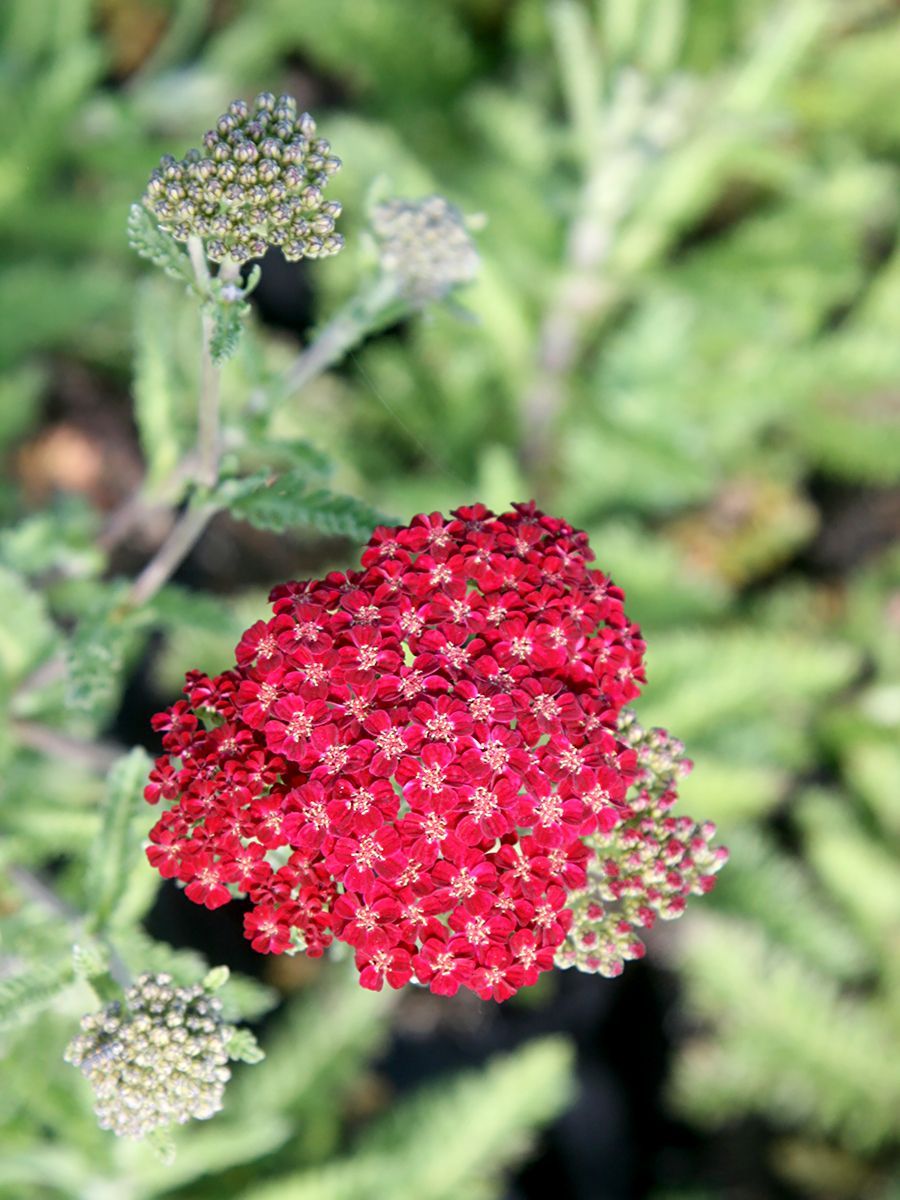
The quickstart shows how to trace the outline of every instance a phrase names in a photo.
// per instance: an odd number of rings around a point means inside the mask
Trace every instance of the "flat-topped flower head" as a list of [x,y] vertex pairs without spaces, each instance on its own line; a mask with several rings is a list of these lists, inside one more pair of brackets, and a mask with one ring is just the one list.
[[155,1129],[195,1119],[208,1119],[222,1108],[224,1087],[230,1076],[220,1001],[199,985],[187,988],[176,986],[169,975],[143,975],[125,994],[125,1007],[115,1002],[81,1019],[81,1033],[72,1040],[65,1053],[66,1061],[80,1068],[91,1083],[99,1126],[121,1136],[142,1139]]
[[193,236],[203,240],[210,260],[242,262],[263,256],[269,246],[278,246],[288,260],[337,254],[344,242],[335,230],[335,222],[341,211],[340,202],[325,200],[324,189],[341,164],[326,140],[316,136],[316,123],[308,113],[298,113],[295,99],[262,92],[251,105],[236,99],[202,139],[203,149],[190,149],[181,161],[167,154],[152,173],[142,201],[164,230],[183,243]]
[[478,272],[479,258],[461,213],[441,195],[435,195],[419,200],[392,199],[377,206],[372,213],[372,226],[377,240],[382,271],[397,278],[402,292],[409,300],[419,304],[445,297],[453,288],[472,281]]
[[336,938],[352,947],[364,987],[401,986],[412,979],[447,996],[463,987],[501,1001],[551,967],[573,924],[572,900],[588,887],[595,838],[634,816],[626,795],[639,767],[635,744],[621,711],[641,691],[644,641],[623,610],[623,594],[592,562],[587,537],[525,503],[498,517],[481,505],[416,517],[406,526],[376,529],[362,555],[360,569],[274,588],[271,619],[255,623],[238,642],[235,666],[213,679],[189,672],[182,700],[154,720],[166,750],[152,772],[145,797],[170,803],[150,833],[149,861],[164,875],[184,882],[189,899],[213,909],[241,894],[252,902],[244,926],[254,948],[266,954],[298,949],[317,956]]

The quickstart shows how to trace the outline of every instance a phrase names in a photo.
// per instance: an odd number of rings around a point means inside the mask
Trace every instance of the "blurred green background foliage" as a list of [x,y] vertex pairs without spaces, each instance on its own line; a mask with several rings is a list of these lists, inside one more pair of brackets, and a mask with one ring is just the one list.
[[[701,1131],[686,1169],[658,1169],[646,1192],[662,1200],[723,1195],[896,1197],[900,1102],[900,218],[900,9],[870,0],[6,0],[0,12],[0,246],[0,436],[8,468],[0,492],[2,778],[4,956],[13,964],[46,958],[67,940],[61,922],[35,917],[14,865],[55,872],[61,896],[75,902],[100,817],[109,743],[146,737],[138,693],[170,703],[187,666],[222,669],[243,626],[263,611],[267,583],[348,562],[348,543],[312,533],[251,534],[226,518],[212,526],[183,576],[139,619],[92,651],[80,712],[54,677],[23,699],[16,689],[55,654],[84,614],[115,608],[117,579],[136,570],[160,536],[152,526],[111,559],[95,541],[105,518],[148,475],[161,481],[186,448],[196,367],[194,318],[175,281],[150,276],[127,246],[126,215],[162,152],[182,153],[232,97],[267,89],[295,93],[345,162],[332,190],[344,203],[345,252],[323,264],[265,271],[256,313],[226,380],[225,411],[234,413],[354,291],[373,254],[366,227],[371,196],[441,193],[479,221],[480,277],[454,299],[375,334],[268,418],[255,455],[332,459],[341,489],[402,518],[479,499],[495,507],[528,497],[584,529],[647,635],[649,683],[637,713],[684,739],[696,765],[682,792],[686,810],[718,822],[733,857],[714,894],[650,948],[667,981],[670,1057],[659,1083],[672,1122]],[[50,970],[24,998],[0,975],[5,1083],[0,1109],[0,1196],[235,1196],[247,1200],[506,1195],[502,1170],[574,1094],[566,1039],[548,1038],[397,1101],[370,1070],[404,1005],[364,993],[336,967],[235,982],[233,1010],[251,1021],[286,996],[262,1039],[268,1058],[236,1079],[223,1117],[181,1136],[173,1167],[95,1130],[81,1079],[60,1060],[86,992],[58,990]],[[204,964],[139,932],[157,883],[136,867],[122,898],[121,933],[139,969],[151,959],[192,981]],[[742,1182],[719,1161],[749,1128],[768,1184]],[[139,847],[146,814],[136,807],[128,837]],[[527,1003],[553,1007],[554,981]],[[623,1196],[599,1179],[585,1196]]]

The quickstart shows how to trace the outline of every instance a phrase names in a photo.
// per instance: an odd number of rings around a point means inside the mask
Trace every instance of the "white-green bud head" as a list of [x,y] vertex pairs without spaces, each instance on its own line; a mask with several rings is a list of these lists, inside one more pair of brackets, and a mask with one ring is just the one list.
[[141,1139],[157,1128],[210,1117],[222,1108],[224,1086],[230,1076],[226,1046],[230,1030],[222,1022],[220,1001],[207,993],[201,985],[185,988],[176,987],[169,975],[144,975],[125,993],[125,1011],[116,1001],[81,1019],[81,1033],[71,1041],[65,1053],[66,1061],[80,1068],[94,1090],[94,1107],[101,1127],[121,1136]]
[[[309,113],[298,114],[294,98],[263,93],[251,105],[236,99],[202,139],[203,150],[190,150],[181,161],[165,154],[149,180],[142,202],[165,230],[182,243],[193,236],[204,240],[209,259],[242,262],[262,255],[270,245],[280,245],[286,258],[321,257],[339,252],[344,239],[331,228],[323,234],[314,223],[325,210],[324,190],[340,163],[326,140],[315,138],[316,125]],[[302,233],[294,227],[290,239],[284,237],[281,209],[290,202],[292,215],[308,221]]]
[[609,976],[620,974],[626,961],[642,957],[645,949],[637,931],[652,927],[656,919],[670,920],[682,915],[690,895],[701,895],[711,888],[714,876],[727,860],[727,850],[709,845],[716,831],[710,821],[698,826],[690,817],[672,817],[679,779],[691,770],[682,743],[660,729],[643,730],[631,710],[622,710],[617,736],[636,752],[638,769],[619,822],[606,833],[598,833],[583,839],[593,854],[587,865],[587,884],[569,894],[568,905],[573,915],[572,924],[556,956],[556,965]]
[[393,199],[378,205],[372,213],[372,225],[378,244],[382,271],[397,278],[403,294],[416,304],[442,298],[455,287],[470,282],[477,274],[479,258],[461,213],[442,196],[435,195],[419,200]]

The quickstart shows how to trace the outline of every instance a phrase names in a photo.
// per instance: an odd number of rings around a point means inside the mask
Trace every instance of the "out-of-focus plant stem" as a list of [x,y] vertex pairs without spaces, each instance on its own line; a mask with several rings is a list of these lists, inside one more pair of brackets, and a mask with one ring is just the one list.
[[50,757],[55,757],[71,763],[76,762],[104,775],[122,751],[122,747],[106,741],[89,741],[77,738],[42,724],[26,720],[12,720],[9,727],[19,742]]
[[555,418],[566,402],[567,381],[582,349],[586,331],[597,328],[616,291],[604,273],[614,246],[617,229],[634,202],[644,170],[646,148],[641,139],[641,129],[648,115],[648,99],[640,76],[621,77],[605,114],[598,110],[596,126],[604,115],[604,135],[596,128],[590,151],[585,150],[584,119],[581,115],[584,180],[575,214],[568,232],[564,260],[539,329],[534,376],[523,398],[523,430],[522,461],[528,470],[540,476],[553,458],[552,431]]
[[127,603],[130,607],[139,607],[149,601],[168,581],[196,544],[217,509],[215,504],[190,504],[176,521],[163,543],[135,580],[128,592]]
[[[214,361],[211,348],[214,329],[214,317],[205,307],[201,314],[202,336],[196,455],[190,461],[195,467],[195,481],[202,490],[212,490],[218,479],[220,451],[220,368]],[[165,540],[134,582],[126,599],[130,606],[138,607],[152,598],[171,577],[196,544],[217,509],[215,504],[203,501],[190,503],[176,521]],[[209,293],[210,277],[202,241],[193,236],[188,242],[188,249],[199,293],[203,297]],[[225,282],[232,282],[239,277],[239,265],[227,260],[221,267],[219,277]],[[176,471],[185,469],[180,464]]]
[[[276,383],[273,390],[280,398],[293,395],[311,382],[377,329],[387,314],[393,310],[400,300],[397,280],[386,274],[380,274],[361,288],[322,328],[311,343],[302,350]],[[256,405],[265,400],[261,393],[254,397]]]
[[187,486],[197,473],[197,458],[195,450],[190,450],[163,480],[150,489],[144,484],[132,493],[112,514],[97,540],[99,548],[108,554],[125,541],[134,530],[147,522],[152,516],[169,511],[182,497]]

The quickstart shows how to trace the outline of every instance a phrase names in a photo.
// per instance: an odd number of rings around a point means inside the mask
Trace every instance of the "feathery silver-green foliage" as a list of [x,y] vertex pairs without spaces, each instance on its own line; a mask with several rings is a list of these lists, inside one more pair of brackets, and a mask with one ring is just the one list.
[[276,479],[263,475],[246,477],[237,481],[225,480],[220,490],[225,503],[232,514],[260,528],[279,532],[309,525],[325,534],[346,537],[359,541],[367,539],[376,525],[385,523],[386,519],[373,507],[351,496],[337,494],[325,488],[311,486],[306,471],[287,471]]
[[900,987],[896,935],[900,914],[900,794],[894,786],[900,771],[898,744],[897,663],[892,602],[900,577],[896,556],[859,578],[846,604],[842,629],[865,628],[870,675],[853,703],[834,711],[823,730],[842,788],[807,788],[794,795],[787,815],[801,854],[795,861],[756,834],[733,839],[733,871],[712,901],[718,913],[700,918],[684,942],[681,955],[689,1006],[703,1023],[677,1061],[671,1091],[676,1103],[700,1121],[714,1125],[750,1110],[776,1122],[784,1136],[777,1163],[811,1193],[827,1191],[840,1196],[890,1196],[892,1149],[900,1139],[900,1084],[894,1064],[900,1056]]
[[89,853],[85,886],[85,912],[90,916],[95,930],[102,930],[115,920],[131,874],[138,868],[142,840],[143,790],[152,761],[142,747],[135,747],[111,766],[107,776],[105,792],[97,835]]
[[352,1157],[319,1170],[282,1177],[240,1193],[240,1200],[371,1200],[388,1195],[397,1200],[414,1200],[426,1196],[434,1200],[450,1200],[462,1194],[487,1200],[498,1195],[496,1171],[524,1153],[529,1132],[556,1114],[569,1098],[570,1051],[563,1039],[545,1038],[524,1046],[514,1053],[492,1060],[484,1068],[432,1086],[427,1092],[412,1095],[365,1135]]

